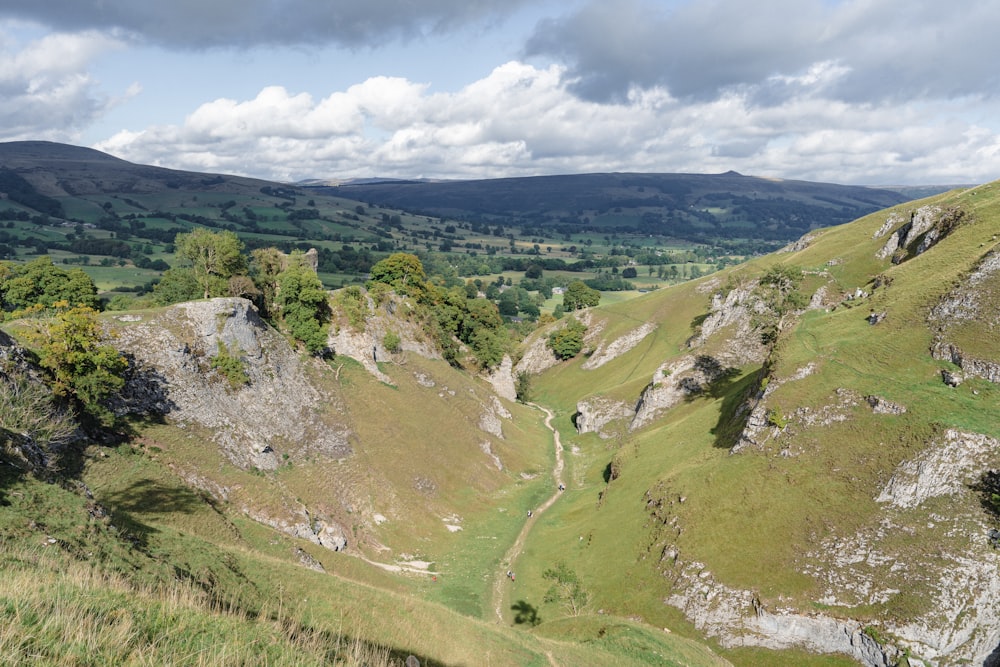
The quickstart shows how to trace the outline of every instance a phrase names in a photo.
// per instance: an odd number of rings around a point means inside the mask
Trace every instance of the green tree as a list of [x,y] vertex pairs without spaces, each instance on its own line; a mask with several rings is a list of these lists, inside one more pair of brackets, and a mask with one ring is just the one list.
[[251,260],[250,273],[257,287],[261,292],[261,304],[264,315],[268,318],[276,308],[277,278],[283,269],[285,262],[285,254],[273,247],[257,248],[251,252]]
[[226,294],[228,280],[231,276],[246,273],[246,259],[242,253],[244,246],[234,232],[228,231],[213,232],[205,228],[196,228],[192,232],[178,234],[175,240],[176,252],[179,256],[191,262],[195,277],[202,289],[204,298]]
[[573,281],[566,289],[563,296],[563,306],[565,311],[572,311],[584,308],[598,305],[601,296],[599,291],[591,288],[581,281]]
[[179,267],[166,270],[161,277],[159,282],[154,286],[153,299],[159,305],[168,305],[193,300],[199,298],[202,292],[194,273],[190,268]]
[[123,374],[127,367],[126,360],[113,345],[104,344],[96,311],[86,306],[78,306],[60,311],[37,336],[42,342],[38,352],[41,365],[51,374],[53,393],[74,400],[82,413],[94,418],[103,426],[111,426],[114,422],[114,414],[102,403],[124,386]]
[[558,562],[554,568],[549,568],[543,572],[542,577],[553,582],[543,598],[545,603],[558,603],[571,615],[576,616],[583,612],[590,600],[590,595],[584,588],[578,576],[563,562]]
[[304,344],[309,353],[317,354],[325,350],[327,345],[327,335],[330,312],[327,293],[315,272],[306,264],[304,256],[301,252],[294,252],[288,257],[287,268],[277,276],[277,302],[281,319],[292,336]]
[[370,273],[370,282],[378,282],[390,285],[400,294],[412,296],[418,299],[424,299],[428,293],[427,278],[422,263],[416,255],[405,253],[395,253],[372,266]]
[[522,403],[528,403],[531,399],[531,375],[526,371],[522,371],[517,374],[515,384],[516,400]]
[[48,256],[43,256],[23,265],[6,265],[0,275],[0,300],[6,310],[18,310],[40,305],[45,308],[51,308],[58,302],[64,301],[74,305],[83,305],[95,309],[99,307],[96,287],[91,279],[82,269],[76,268],[66,271],[54,265]]
[[550,334],[547,340],[548,346],[558,358],[564,360],[575,356],[583,349],[583,340],[586,330],[586,326],[574,318],[569,318],[565,325]]

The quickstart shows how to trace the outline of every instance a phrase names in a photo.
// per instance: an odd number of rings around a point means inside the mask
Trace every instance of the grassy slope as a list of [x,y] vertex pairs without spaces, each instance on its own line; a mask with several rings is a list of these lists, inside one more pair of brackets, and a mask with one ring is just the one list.
[[[692,331],[692,319],[707,310],[708,297],[687,284],[598,312],[609,319],[606,340],[647,320],[658,322],[656,336],[598,370],[582,371],[578,359],[547,373],[536,382],[539,401],[558,408],[564,442],[580,450],[571,460],[576,487],[544,519],[530,541],[519,572],[536,592],[546,590],[540,572],[557,559],[569,561],[595,596],[594,605],[622,615],[637,615],[655,625],[668,624],[682,630],[675,611],[660,602],[670,591],[669,578],[661,576],[660,549],[668,539],[680,547],[683,560],[705,562],[719,581],[759,591],[762,600],[796,600],[808,606],[817,592],[817,583],[800,572],[805,552],[832,535],[850,535],[875,515],[874,496],[897,464],[926,445],[931,436],[947,425],[1000,436],[999,390],[985,382],[973,380],[956,391],[941,383],[939,370],[948,365],[930,358],[931,334],[925,322],[927,310],[991,247],[1000,231],[1000,188],[993,184],[969,193],[952,193],[935,198],[938,204],[968,207],[971,221],[930,251],[895,267],[874,257],[886,238],[871,239],[886,217],[884,212],[822,233],[807,249],[793,254],[772,255],[735,270],[754,276],[774,261],[826,272],[838,290],[870,289],[869,280],[879,272],[892,276],[895,282],[856,306],[807,313],[777,352],[774,375],[785,378],[812,361],[819,370],[802,380],[785,384],[769,400],[788,414],[801,405],[818,409],[835,401],[837,387],[878,395],[909,407],[904,416],[875,415],[865,406],[853,410],[850,421],[814,429],[799,428],[792,442],[799,455],[790,458],[776,457],[777,447],[761,454],[729,455],[724,425],[754,378],[737,379],[723,396],[684,403],[640,432],[604,442],[592,435],[577,437],[569,421],[577,400],[596,392],[633,400],[659,364],[673,356]],[[687,499],[673,507],[683,532],[679,538],[655,527],[645,507],[648,490],[654,498]],[[914,613],[922,608],[919,589],[896,597],[880,609],[855,609],[856,615]],[[728,654],[742,664],[782,664],[778,654],[746,651]],[[613,456],[621,462],[622,476],[608,486],[602,474]],[[889,312],[886,320],[874,328],[865,321],[870,309]],[[799,664],[826,664],[839,658],[801,657]],[[550,605],[540,605],[543,617],[561,614]],[[998,358],[995,344],[986,346],[991,358]],[[904,214],[916,205],[897,207]],[[821,279],[808,278],[814,289]]]

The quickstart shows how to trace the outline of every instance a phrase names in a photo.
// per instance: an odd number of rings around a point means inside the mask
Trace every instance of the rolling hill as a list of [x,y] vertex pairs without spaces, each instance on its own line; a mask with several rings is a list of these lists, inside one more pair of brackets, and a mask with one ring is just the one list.
[[[0,423],[0,558],[3,565],[0,647],[5,663],[94,661],[121,663],[401,664],[411,655],[431,665],[997,665],[1000,654],[1000,489],[1000,352],[994,331],[1000,318],[1000,182],[883,208],[846,224],[811,231],[784,249],[694,280],[569,314],[535,329],[502,364],[486,373],[447,364],[414,299],[384,290],[361,290],[350,311],[334,293],[329,359],[301,355],[242,298],[223,298],[102,314],[102,325],[130,361],[126,389],[113,406],[129,425],[114,441],[77,440],[52,468],[35,455],[31,425]],[[0,335],[0,400],[32,395],[44,375],[21,345],[36,320],[7,321]],[[585,327],[580,354],[560,361],[547,341],[574,318]],[[213,361],[224,350],[238,350],[249,382],[228,386]],[[516,401],[517,381],[528,380],[530,402]]]
[[721,174],[666,174],[620,173],[568,175],[443,182],[398,182],[343,184],[325,191],[368,202],[438,216],[496,224],[521,225],[567,235],[586,230],[606,233],[610,230],[628,230],[639,233],[671,236],[697,242],[718,238],[760,238],[770,240],[791,240],[812,229],[843,223],[879,209],[905,201],[906,197],[896,192],[863,187],[750,177],[732,171]]

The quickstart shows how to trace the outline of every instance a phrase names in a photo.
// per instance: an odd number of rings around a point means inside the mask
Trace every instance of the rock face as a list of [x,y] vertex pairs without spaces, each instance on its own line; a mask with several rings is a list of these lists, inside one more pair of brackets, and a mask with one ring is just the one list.
[[612,437],[603,431],[604,427],[610,423],[619,420],[630,419],[634,413],[634,407],[623,402],[599,396],[595,396],[578,402],[575,422],[578,433],[597,433],[605,438]]
[[[366,314],[363,327],[356,329],[346,323],[337,321],[331,326],[327,344],[337,355],[347,356],[361,363],[366,370],[382,382],[392,384],[391,379],[378,368],[378,363],[402,361],[407,353],[414,353],[426,358],[440,359],[441,355],[433,343],[425,336],[418,323],[396,316],[396,312],[405,304],[399,296],[389,295],[379,306],[368,296],[364,295]],[[399,340],[399,350],[387,350],[385,346],[386,334],[392,332]]]
[[[923,206],[912,212],[909,220],[895,231],[876,254],[879,259],[892,258],[893,263],[899,263],[911,257],[921,254],[947,236],[959,223],[964,216],[964,212],[955,208],[944,210],[935,206]],[[900,213],[896,212],[889,216],[881,228],[875,234],[873,239],[882,236],[905,219]]]
[[1000,286],[1000,251],[992,250],[986,254],[963,282],[932,308],[928,320],[936,332],[931,352],[935,358],[948,361],[962,369],[963,375],[979,377],[994,383],[1000,383],[1000,364],[999,360],[979,358],[966,352],[955,341],[957,329],[971,327],[983,336],[991,336],[996,326],[1000,324],[1000,307],[995,303],[994,295]]
[[965,433],[952,429],[945,432],[943,438],[914,459],[901,464],[875,500],[880,503],[889,503],[897,508],[908,509],[918,506],[930,498],[961,493],[974,481],[977,473],[987,468],[990,461],[1000,454],[1000,442],[981,434]]
[[[327,423],[316,417],[322,405],[329,409],[330,397],[321,396],[307,379],[299,357],[279,334],[268,327],[257,315],[249,301],[238,298],[222,298],[176,305],[159,314],[142,315],[140,321],[124,322],[115,327],[118,347],[132,358],[124,395],[128,398],[118,407],[118,412],[159,413],[178,423],[194,423],[211,430],[216,443],[234,465],[244,468],[274,469],[278,466],[288,443],[309,443],[294,451],[340,459],[352,453],[347,443],[348,429],[337,423]],[[220,342],[232,356],[239,357],[250,383],[237,389],[230,388],[222,375],[211,367],[211,359],[219,354]]]
[[629,351],[637,345],[648,335],[656,329],[656,324],[647,322],[636,329],[605,345],[602,340],[588,359],[580,366],[587,371],[597,368]]

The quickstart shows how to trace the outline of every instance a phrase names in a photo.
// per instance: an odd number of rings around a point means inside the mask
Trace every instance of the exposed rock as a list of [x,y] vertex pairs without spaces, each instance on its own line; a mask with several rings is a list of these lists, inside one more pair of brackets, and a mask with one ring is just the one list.
[[502,439],[503,437],[502,423],[501,419],[511,419],[512,415],[495,395],[490,404],[484,407],[480,417],[479,428],[488,433]]
[[936,441],[917,457],[900,465],[885,487],[876,498],[876,502],[889,503],[898,508],[912,508],[932,497],[955,494],[964,491],[969,483],[974,481],[975,475],[986,467],[990,457],[1000,454],[1000,442],[988,436],[948,429],[940,440]]
[[[922,206],[911,213],[909,221],[892,234],[876,255],[880,260],[891,256],[895,265],[908,258],[921,254],[947,236],[960,222],[964,216],[964,210],[953,208],[943,211],[937,206]],[[883,230],[891,223],[896,224],[904,219],[897,213],[893,213],[875,236],[877,238],[885,233]]]
[[885,311],[878,313],[872,310],[866,319],[870,325],[876,325],[884,321],[887,315]]
[[955,372],[944,368],[941,372],[943,382],[947,385],[953,387],[958,387],[964,380],[964,375],[959,372]]
[[[434,344],[426,338],[419,323],[394,315],[405,300],[393,294],[387,295],[385,301],[377,306],[372,299],[365,294],[366,306],[368,310],[363,329],[357,330],[348,325],[332,326],[327,343],[335,354],[350,357],[362,364],[367,371],[382,382],[392,384],[391,378],[378,368],[378,363],[398,361],[401,355],[408,352],[430,359],[440,359],[441,355]],[[391,352],[384,347],[384,340],[389,331],[399,337],[399,352]]]
[[717,293],[713,294],[708,314],[695,333],[687,342],[688,349],[693,349],[704,345],[715,334],[725,329],[727,334],[723,343],[723,348],[714,354],[727,365],[739,367],[751,363],[760,363],[766,358],[767,350],[753,324],[753,315],[767,312],[767,307],[755,292],[758,282],[754,280],[731,290],[726,294]]
[[694,356],[687,355],[678,360],[662,364],[655,372],[650,382],[644,389],[636,405],[633,417],[629,426],[630,430],[635,430],[654,420],[657,415],[681,402],[688,394],[680,384],[680,378],[694,367]]
[[[993,383],[1000,383],[1000,363],[967,357],[957,346],[949,343],[935,343],[932,349],[932,356],[937,359],[950,361],[963,370],[965,376],[979,377]],[[945,382],[951,384],[949,380],[961,382],[961,375],[949,372],[949,377],[945,378]]]
[[531,334],[527,340],[521,358],[514,367],[514,375],[524,372],[532,374],[537,374],[557,365],[559,361],[547,344],[547,333],[550,329],[543,331],[538,331]]
[[869,667],[889,667],[895,652],[890,655],[871,637],[864,633],[860,623],[817,614],[807,615],[786,610],[772,612],[765,609],[756,594],[750,591],[732,589],[716,581],[703,564],[696,562],[683,564],[679,562],[669,573],[675,578],[675,592],[665,602],[682,610],[690,621],[701,631],[716,638],[724,647],[757,646],[775,649],[798,648],[817,653],[839,653],[848,655]]
[[497,470],[503,470],[503,465],[500,458],[493,452],[491,442],[487,440],[480,443],[480,447],[481,451],[488,456]]
[[636,329],[618,338],[606,345],[601,341],[591,355],[581,366],[584,370],[593,370],[618,357],[632,349],[648,335],[656,329],[656,325],[650,322],[646,322]]
[[512,401],[516,400],[517,396],[516,391],[516,383],[514,375],[513,364],[509,354],[504,356],[499,366],[486,374],[486,379],[492,386],[497,395],[507,400]]
[[865,397],[866,402],[870,405],[874,413],[879,414],[889,414],[898,415],[906,412],[906,407],[875,395],[870,395]]
[[294,537],[308,541],[333,551],[345,551],[348,545],[346,530],[336,522],[314,518],[306,510],[300,510],[298,516],[291,520],[283,518],[275,518],[266,514],[259,508],[242,507],[242,511],[249,517],[258,522],[269,526]]
[[[299,357],[279,334],[265,324],[256,314],[247,299],[223,298],[175,305],[161,313],[148,315],[143,321],[116,327],[118,347],[132,358],[132,365],[123,394],[134,399],[121,405],[122,411],[162,412],[168,419],[181,423],[196,423],[211,431],[215,441],[230,461],[242,468],[275,469],[281,462],[276,448],[286,450],[285,443],[298,443],[296,450],[339,459],[351,453],[347,441],[348,430],[343,425],[324,421],[317,417],[321,407],[329,411],[336,406],[329,396],[321,396],[305,377]],[[227,345],[230,354],[241,357],[250,384],[231,391],[208,361],[218,353],[218,341]],[[154,404],[144,405],[134,397],[150,397]]]
[[604,439],[612,436],[603,432],[603,428],[613,421],[631,418],[634,413],[633,407],[623,401],[619,401],[599,396],[593,396],[578,402],[575,423],[578,433],[597,433]]
[[651,381],[643,391],[635,407],[635,413],[628,430],[636,430],[651,422],[664,411],[669,409],[693,395],[702,393],[714,381],[726,372],[726,368],[713,357],[705,355],[695,356],[688,355],[662,365],[656,371]]
[[794,242],[788,244],[777,251],[778,253],[797,252],[806,249],[814,241],[817,236],[816,233],[811,232],[804,235]]

